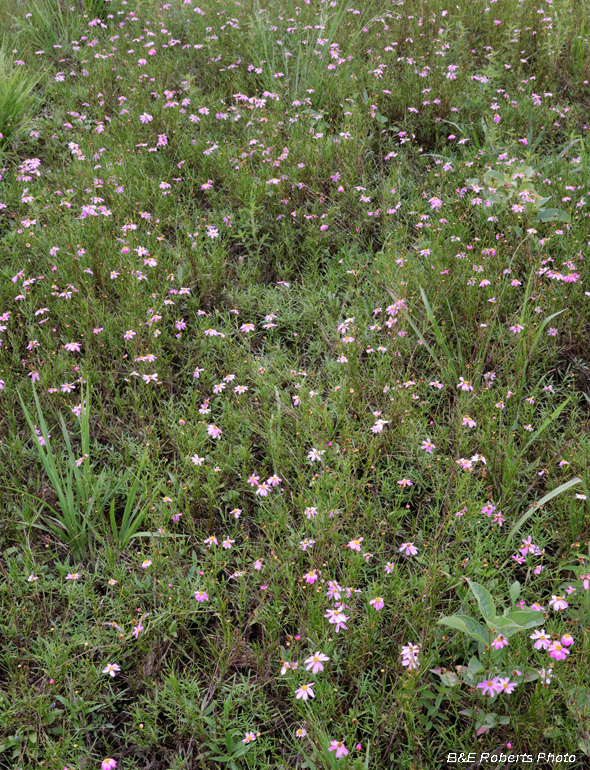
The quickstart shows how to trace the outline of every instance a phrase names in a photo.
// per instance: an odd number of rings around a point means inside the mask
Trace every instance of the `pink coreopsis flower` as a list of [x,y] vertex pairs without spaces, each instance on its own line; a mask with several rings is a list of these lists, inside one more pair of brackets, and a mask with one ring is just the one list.
[[329,749],[330,752],[335,751],[336,753],[336,758],[339,759],[344,756],[348,755],[348,750],[347,750],[343,741],[332,740]]
[[499,692],[503,692],[510,695],[518,684],[510,681],[509,677],[503,678],[497,677],[493,680],[496,682]]
[[534,641],[534,648],[538,650],[547,649],[549,648],[551,642],[550,638],[546,633],[544,629],[540,630],[537,629],[534,633],[529,636],[530,639]]
[[408,668],[408,671],[411,671],[419,666],[418,656],[421,649],[421,644],[409,644],[402,647],[401,654],[403,666]]
[[568,605],[563,596],[552,595],[552,597],[549,603],[549,607],[556,611],[561,611],[559,610],[567,609]]
[[407,543],[403,543],[399,549],[398,549],[400,553],[405,553],[406,556],[415,556],[418,552],[417,548],[414,545],[412,541]]
[[346,547],[360,552],[361,548],[361,544],[364,538],[360,537],[349,542]]
[[570,654],[568,649],[558,641],[553,641],[549,646],[549,652],[551,657],[558,661],[563,660]]
[[214,438],[217,439],[222,435],[222,432],[220,428],[213,424],[207,426],[207,433]]
[[106,758],[102,761],[101,766],[101,770],[115,770],[117,763],[115,759],[110,758]]
[[209,599],[208,594],[204,591],[196,591],[194,596],[197,601],[200,602],[208,601]]
[[550,684],[553,670],[551,666],[546,670],[543,668],[537,671],[541,680],[542,684],[546,685]]
[[312,682],[308,684],[303,684],[297,689],[296,694],[296,699],[301,699],[305,701],[310,698],[314,699],[315,694],[312,688],[315,683]]
[[324,663],[330,660],[330,658],[324,654],[319,651],[317,651],[314,655],[310,656],[305,662],[307,671],[312,671],[312,674],[316,675],[315,674],[324,670]]
[[497,650],[502,649],[503,647],[508,645],[508,640],[501,634],[493,640],[491,644],[492,647]]
[[335,609],[328,609],[325,614],[324,617],[328,618],[329,623],[336,626],[335,630],[337,634],[341,628],[347,630],[346,621],[350,618],[344,615],[340,606]]
[[492,680],[485,680],[477,685],[477,688],[481,689],[484,695],[488,695],[492,698],[501,691],[501,686],[496,678]]
[[373,606],[376,611],[380,611],[384,606],[384,601],[382,597],[375,597],[375,598],[369,601],[369,604]]

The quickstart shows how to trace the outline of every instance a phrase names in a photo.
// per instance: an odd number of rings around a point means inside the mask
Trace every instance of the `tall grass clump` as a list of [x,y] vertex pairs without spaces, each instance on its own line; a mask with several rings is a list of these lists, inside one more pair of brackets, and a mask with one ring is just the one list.
[[35,104],[34,90],[38,80],[36,76],[14,64],[13,60],[4,50],[0,49],[0,150],[5,149],[15,142],[19,141],[25,134],[30,123],[32,110]]
[[83,10],[76,0],[66,3],[59,0],[36,0],[21,7],[14,20],[19,35],[19,39],[27,50],[31,52],[43,51],[46,56],[61,58],[72,41],[79,39],[85,24]]

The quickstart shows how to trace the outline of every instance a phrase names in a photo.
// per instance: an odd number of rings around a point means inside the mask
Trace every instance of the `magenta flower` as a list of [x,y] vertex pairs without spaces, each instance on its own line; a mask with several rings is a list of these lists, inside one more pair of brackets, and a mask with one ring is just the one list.
[[548,649],[551,641],[549,636],[546,633],[544,629],[540,630],[537,629],[534,633],[529,636],[530,639],[534,641],[534,649],[541,650]]
[[301,699],[305,701],[310,698],[314,699],[315,694],[312,688],[315,683],[312,682],[308,684],[303,684],[297,689],[296,694],[296,699]]
[[509,676],[505,678],[497,677],[494,680],[499,688],[499,692],[503,692],[507,694],[511,694],[517,685],[517,682],[510,682]]
[[406,556],[415,556],[418,552],[417,548],[414,546],[413,542],[408,542],[402,544],[400,548],[398,549],[400,553],[405,553]]
[[197,591],[194,596],[197,601],[200,602],[208,601],[209,599],[208,594],[204,591]]
[[101,770],[114,770],[117,764],[116,760],[111,758],[106,758],[102,761],[101,766]]
[[496,678],[493,680],[485,680],[477,685],[477,688],[482,689],[483,695],[488,695],[492,698],[501,691],[501,686]]
[[316,653],[305,660],[306,668],[307,671],[311,670],[313,675],[324,670],[324,663],[330,660],[330,658],[324,654],[318,651]]
[[336,758],[339,759],[344,756],[348,755],[348,750],[347,750],[343,741],[332,740],[329,750],[330,752],[335,751],[336,753]]
[[335,631],[338,633],[341,628],[347,630],[346,621],[350,618],[342,613],[342,607],[338,607],[335,609],[328,609],[325,614],[324,617],[328,618],[329,623],[336,625]]
[[375,598],[369,601],[369,604],[373,606],[376,611],[380,611],[384,606],[384,601],[382,597],[375,597]]
[[403,646],[401,651],[402,663],[403,666],[408,668],[409,671],[411,671],[419,666],[418,656],[421,650],[421,645],[419,644],[408,644],[407,646]]
[[563,596],[552,595],[552,597],[549,603],[549,607],[556,611],[561,611],[559,610],[567,609],[568,605]]
[[553,641],[549,646],[549,650],[550,656],[556,660],[565,660],[568,655],[570,654],[568,649],[562,645],[560,641]]
[[501,634],[493,640],[491,644],[492,647],[497,650],[502,649],[503,647],[508,645],[508,640]]

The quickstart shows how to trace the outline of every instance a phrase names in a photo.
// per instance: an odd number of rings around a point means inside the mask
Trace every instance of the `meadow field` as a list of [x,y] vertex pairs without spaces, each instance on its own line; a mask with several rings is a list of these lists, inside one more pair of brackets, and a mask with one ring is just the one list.
[[439,768],[590,767],[590,432],[590,3],[579,0],[0,0],[0,769],[5,770],[435,770]]

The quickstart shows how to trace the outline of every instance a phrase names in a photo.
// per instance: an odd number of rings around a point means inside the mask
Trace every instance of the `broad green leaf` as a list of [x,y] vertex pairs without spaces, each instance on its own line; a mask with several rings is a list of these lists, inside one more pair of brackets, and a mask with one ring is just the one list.
[[538,222],[557,221],[570,222],[571,218],[569,213],[562,209],[554,208],[547,208],[539,211],[536,218]]
[[544,623],[543,613],[532,610],[517,610],[508,614],[506,618],[512,621],[522,628],[525,629],[540,625]]
[[494,601],[490,593],[482,586],[470,580],[468,582],[469,587],[476,599],[481,612],[486,622],[493,623],[496,617],[496,610]]
[[509,591],[510,598],[513,604],[516,603],[521,591],[521,585],[518,581],[514,581],[511,585]]
[[438,622],[439,623],[463,632],[485,645],[489,643],[489,635],[484,627],[474,619],[469,616],[459,615],[442,617]]

